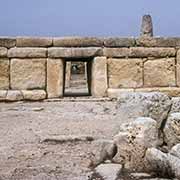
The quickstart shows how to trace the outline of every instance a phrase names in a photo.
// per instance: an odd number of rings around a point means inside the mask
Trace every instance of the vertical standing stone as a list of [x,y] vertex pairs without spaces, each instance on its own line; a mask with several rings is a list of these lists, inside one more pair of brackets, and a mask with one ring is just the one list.
[[9,60],[7,59],[0,59],[0,90],[5,90],[9,89]]
[[65,83],[66,88],[69,88],[70,87],[71,73],[71,60],[70,62],[66,62],[66,85]]
[[153,26],[152,19],[150,15],[144,15],[142,19],[141,32],[141,36],[148,37],[152,37],[153,35]]
[[55,98],[63,96],[63,74],[64,76],[63,71],[64,73],[63,60],[61,59],[48,59],[47,62],[47,90],[48,98]]
[[94,58],[92,65],[92,77],[91,92],[93,96],[98,97],[103,97],[107,95],[107,87],[108,89],[107,80],[107,58],[105,57],[98,57]]

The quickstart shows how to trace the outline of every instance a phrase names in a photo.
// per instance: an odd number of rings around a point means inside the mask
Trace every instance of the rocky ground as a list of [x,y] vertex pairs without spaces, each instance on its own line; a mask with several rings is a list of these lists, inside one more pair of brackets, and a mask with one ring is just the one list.
[[[122,123],[130,122],[139,116],[143,111],[142,107],[134,108],[130,107],[123,101],[118,101],[106,99],[85,99],[81,98],[77,99],[69,99],[67,98],[58,102],[29,102],[7,103],[0,103],[0,180],[87,180],[104,179],[97,173],[92,174],[92,153],[96,147],[94,144],[95,141],[112,140],[114,136],[118,134]],[[122,180],[135,179],[140,179],[137,175],[133,176],[126,172],[124,172],[117,178]],[[141,176],[141,179],[149,179],[153,177],[144,175],[146,176]],[[156,111],[156,116],[159,116]]]

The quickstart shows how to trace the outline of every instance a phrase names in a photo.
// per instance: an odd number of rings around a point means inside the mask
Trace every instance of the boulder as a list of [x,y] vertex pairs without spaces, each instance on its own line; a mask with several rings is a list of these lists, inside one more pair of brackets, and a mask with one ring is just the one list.
[[120,130],[119,134],[114,137],[115,142],[118,147],[118,154],[116,155],[118,162],[122,162],[125,166],[126,168],[131,169],[135,169],[139,171],[144,170],[146,163],[144,160],[145,153],[148,147],[156,147],[158,144],[158,129],[157,122],[151,118],[145,117],[140,117],[133,121],[135,122],[122,124],[120,128]]
[[127,114],[132,121],[134,121],[135,118],[140,117],[150,117],[155,120],[157,121],[158,127],[159,129],[162,125],[162,122],[167,118],[169,111],[171,107],[171,100],[168,96],[164,94],[159,92],[144,93],[136,92],[138,93],[128,92],[130,93],[125,93],[119,94],[119,96],[117,102],[117,109],[124,109],[127,113]]
[[111,140],[97,140],[92,143],[93,149],[93,151],[91,153],[92,157],[91,155],[91,162],[90,166],[94,166],[93,167],[98,165],[106,161],[107,160],[113,161],[113,159],[117,152],[117,147],[115,143]]
[[96,173],[97,173],[105,180],[116,180],[121,172],[122,168],[122,165],[118,164],[103,164],[99,165],[99,166],[95,168]]
[[170,148],[179,143],[180,143],[180,113],[171,113],[169,117],[168,118],[163,131],[164,131],[164,135],[165,141],[167,144],[169,148]]
[[173,98],[172,99],[172,104],[170,113],[173,113],[180,112],[180,97],[175,97]]
[[177,157],[169,153],[166,154],[155,148],[151,148],[147,150],[146,155],[146,159],[148,162],[150,166],[151,171],[156,172],[158,176],[164,177],[168,177],[172,178],[175,177],[179,179],[180,177],[180,159]]
[[180,160],[180,144],[176,144],[178,145],[173,146],[170,152],[170,154],[179,158]]

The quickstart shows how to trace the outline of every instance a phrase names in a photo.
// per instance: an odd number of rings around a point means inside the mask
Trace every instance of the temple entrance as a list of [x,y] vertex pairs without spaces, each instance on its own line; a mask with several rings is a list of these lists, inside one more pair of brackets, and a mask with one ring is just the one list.
[[68,59],[64,61],[64,82],[63,95],[66,96],[90,96],[91,94],[91,70],[92,60],[90,59],[84,58],[86,59]]

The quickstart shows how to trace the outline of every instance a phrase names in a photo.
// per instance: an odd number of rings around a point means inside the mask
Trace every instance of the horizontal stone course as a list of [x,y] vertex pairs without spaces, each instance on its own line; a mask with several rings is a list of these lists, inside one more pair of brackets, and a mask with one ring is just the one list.
[[151,37],[153,38],[149,37],[144,38],[140,37],[142,38],[137,38],[136,40],[136,44],[137,46],[148,47],[180,47],[180,38],[178,37],[165,37],[167,38],[161,37]]
[[48,48],[48,57],[53,58],[83,58],[90,57],[101,56],[102,54],[102,48],[90,47],[88,48]]
[[18,101],[23,100],[23,95],[21,91],[17,90],[8,90],[6,98],[6,101],[13,101],[11,102],[15,101]]
[[140,58],[151,57],[175,57],[176,53],[176,50],[173,48],[153,48],[137,47],[134,47],[130,48],[130,57],[136,57]]
[[59,38],[54,38],[53,41],[53,46],[58,47],[102,47],[103,45],[103,40],[102,38],[90,37],[57,37]]
[[16,40],[16,46],[19,47],[47,47],[52,46],[53,43],[52,38],[38,37],[18,37]]
[[115,37],[113,38],[104,38],[104,46],[107,47],[131,47],[135,46],[135,39],[133,38],[125,38]]
[[25,100],[33,101],[44,100],[46,97],[46,92],[43,90],[31,90],[33,91],[29,90],[22,90],[23,98]]
[[0,47],[2,47],[11,48],[16,46],[16,38],[8,37],[0,37]]
[[7,90],[0,90],[0,101],[5,101],[6,99],[7,94]]
[[3,47],[0,47],[0,57],[7,57],[7,51],[8,53],[7,48]]
[[47,57],[47,49],[45,48],[30,48],[26,47],[28,48],[12,48],[9,50],[8,51],[8,57],[11,58],[40,58]]

